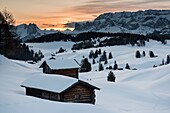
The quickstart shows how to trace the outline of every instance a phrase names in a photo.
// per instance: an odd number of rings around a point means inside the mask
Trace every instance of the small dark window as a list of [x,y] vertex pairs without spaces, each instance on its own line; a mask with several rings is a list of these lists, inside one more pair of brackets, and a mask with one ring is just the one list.
[[75,94],[75,100],[79,100],[80,98],[80,94]]

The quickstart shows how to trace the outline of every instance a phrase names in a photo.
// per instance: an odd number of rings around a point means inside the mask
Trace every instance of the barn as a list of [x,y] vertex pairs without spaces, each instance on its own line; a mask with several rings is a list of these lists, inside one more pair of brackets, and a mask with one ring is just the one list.
[[100,90],[99,88],[88,83],[84,81],[73,78],[60,75],[56,76],[48,75],[37,75],[26,80],[22,83],[21,87],[25,87],[26,91],[26,95],[37,97],[44,99],[46,99],[56,101],[64,102],[81,103],[88,103],[95,104],[95,89]]
[[69,59],[71,60],[65,59],[59,59],[55,60],[55,59],[53,60],[47,60],[43,62],[40,66],[40,68],[43,68],[43,73],[50,74],[57,74],[64,75],[69,77],[73,77],[78,79],[78,72],[80,67],[75,60]]

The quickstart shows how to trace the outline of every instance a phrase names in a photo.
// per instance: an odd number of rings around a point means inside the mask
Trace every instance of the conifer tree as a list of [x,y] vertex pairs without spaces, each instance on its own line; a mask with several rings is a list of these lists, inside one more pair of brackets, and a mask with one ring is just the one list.
[[91,65],[88,60],[87,58],[86,58],[82,60],[81,65],[80,72],[87,72],[91,71]]
[[94,53],[92,49],[89,54],[89,58],[92,59],[90,58],[94,58]]
[[95,61],[95,59],[93,59],[92,64],[93,64],[97,63]]
[[97,58],[99,53],[100,52],[96,49],[95,53],[94,54],[94,58]]
[[149,51],[149,55],[151,58],[155,57],[154,53],[152,52],[154,51]]
[[101,62],[99,62],[99,71],[100,71],[104,70],[103,65],[102,66]]
[[162,59],[162,65],[166,64],[164,63],[164,59]]
[[118,66],[115,60],[113,68],[115,70],[119,69],[118,68]]
[[147,56],[146,55],[144,50],[143,53],[143,57]]
[[168,54],[167,56],[167,61],[166,61],[168,65],[170,62],[170,56]]
[[136,58],[141,58],[141,55],[138,49],[136,52]]
[[130,67],[128,63],[126,63],[125,69],[130,69]]
[[111,59],[113,58],[112,53],[110,51],[108,58]]
[[108,74],[107,79],[107,81],[115,82],[115,78],[116,78],[113,72],[111,70]]
[[98,54],[101,55],[101,49],[99,49]]
[[105,61],[107,58],[105,50],[100,58],[100,61]]

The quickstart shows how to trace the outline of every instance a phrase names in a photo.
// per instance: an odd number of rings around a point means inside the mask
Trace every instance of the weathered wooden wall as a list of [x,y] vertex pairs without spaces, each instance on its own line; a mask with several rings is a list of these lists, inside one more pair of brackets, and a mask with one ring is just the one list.
[[95,94],[94,89],[92,89],[81,84],[78,84],[72,88],[71,89],[67,91],[62,94],[61,93],[61,97],[62,101],[70,102],[85,103],[90,103],[94,104],[95,102]]
[[33,96],[45,99],[57,101],[60,101],[60,95],[57,93],[47,91],[38,89],[30,88],[26,88],[26,95]]
[[58,70],[51,70],[51,74],[57,74],[64,75],[70,77],[78,78],[78,69],[62,69]]

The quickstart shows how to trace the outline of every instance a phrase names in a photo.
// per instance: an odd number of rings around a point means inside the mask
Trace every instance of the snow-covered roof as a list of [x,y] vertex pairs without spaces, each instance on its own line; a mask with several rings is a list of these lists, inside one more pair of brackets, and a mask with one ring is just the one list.
[[87,86],[93,88],[91,89],[96,89],[100,90],[100,89],[88,83],[74,78],[62,76],[63,75],[49,75],[44,74],[40,75],[35,75],[35,76],[28,79],[24,81],[21,85],[23,87],[33,88],[49,91],[60,93],[63,91],[67,90],[69,88],[73,85],[75,85],[77,83],[81,83]]
[[74,59],[58,59],[54,60],[46,60],[46,62],[51,69],[69,69],[76,68],[80,68],[80,67],[76,62]]
[[46,75],[42,74],[44,75],[37,75],[26,80],[21,84],[21,86],[26,87],[34,88],[50,91],[57,92],[59,93],[66,89],[78,81],[77,79],[69,77],[67,77],[60,75]]

